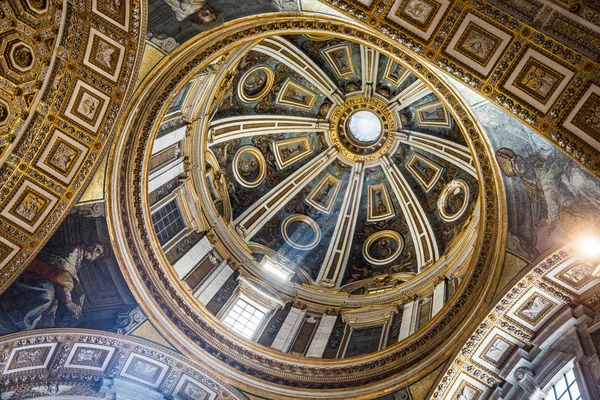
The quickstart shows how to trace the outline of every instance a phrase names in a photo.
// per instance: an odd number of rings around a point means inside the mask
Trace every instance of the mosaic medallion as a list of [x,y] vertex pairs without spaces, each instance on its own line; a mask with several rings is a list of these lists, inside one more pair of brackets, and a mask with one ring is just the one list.
[[240,80],[238,90],[239,95],[242,100],[247,103],[252,103],[258,101],[270,92],[274,81],[274,72],[267,66],[257,66],[246,72]]
[[465,181],[459,179],[452,181],[445,186],[441,194],[437,204],[438,210],[442,219],[448,222],[454,221],[460,217],[465,211],[468,205],[469,189]]
[[263,154],[256,148],[252,146],[245,146],[240,148],[234,157],[233,164],[234,165],[233,172],[236,179],[240,184],[246,187],[252,188],[260,185],[265,178],[266,174],[266,164]]
[[375,265],[385,265],[395,260],[401,254],[404,247],[404,241],[402,237],[398,232],[391,230],[383,230],[385,231],[376,232],[368,238],[363,246],[363,257],[369,262]]
[[294,214],[286,218],[281,225],[282,234],[286,242],[292,247],[299,250],[309,250],[317,246],[321,239],[321,230],[317,223],[312,219],[306,216],[298,214]]

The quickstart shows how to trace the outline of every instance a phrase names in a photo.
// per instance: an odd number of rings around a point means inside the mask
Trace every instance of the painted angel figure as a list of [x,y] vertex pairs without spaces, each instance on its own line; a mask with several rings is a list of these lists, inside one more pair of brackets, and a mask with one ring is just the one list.
[[67,170],[77,152],[65,146],[60,146],[50,160],[52,164],[62,169],[63,170]]
[[544,308],[548,305],[547,301],[540,297],[536,296],[527,307],[522,310],[522,313],[531,319],[535,319]]

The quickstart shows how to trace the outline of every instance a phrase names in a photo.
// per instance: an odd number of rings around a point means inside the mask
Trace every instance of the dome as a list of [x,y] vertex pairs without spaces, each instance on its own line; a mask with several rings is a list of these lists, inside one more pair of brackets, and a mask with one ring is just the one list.
[[[256,21],[230,26],[183,47],[148,80],[131,107],[133,116],[124,128],[132,132],[115,153],[121,162],[113,164],[112,183],[123,207],[109,209],[114,237],[127,237],[127,251],[116,250],[131,277],[133,291],[161,315],[155,319],[176,342],[198,357],[207,357],[224,372],[283,393],[291,386],[308,396],[313,390],[334,389],[342,382],[347,391],[378,381],[385,382],[408,367],[420,370],[411,380],[431,371],[446,344],[462,333],[458,327],[474,313],[495,266],[497,238],[503,231],[493,156],[478,125],[445,78],[380,37],[374,36],[359,26],[316,15],[301,22],[282,15],[275,23]],[[169,164],[178,151],[183,151],[182,164]],[[166,164],[174,175],[163,174],[157,166]],[[135,228],[142,225],[155,227],[145,232]],[[182,230],[181,215],[190,223]]]
[[219,235],[224,242],[239,243],[248,250],[259,271],[264,259],[293,274],[292,282],[330,289],[336,292],[368,293],[369,287],[357,288],[357,283],[379,276],[403,282],[430,268],[453,247],[457,247],[476,208],[478,193],[477,176],[465,138],[442,100],[402,62],[355,42],[331,37],[300,35],[272,36],[248,48],[231,62],[230,74],[220,98],[212,99],[203,107],[216,110],[196,133],[207,137],[206,155],[207,167],[199,190],[208,193],[214,210],[230,228]]

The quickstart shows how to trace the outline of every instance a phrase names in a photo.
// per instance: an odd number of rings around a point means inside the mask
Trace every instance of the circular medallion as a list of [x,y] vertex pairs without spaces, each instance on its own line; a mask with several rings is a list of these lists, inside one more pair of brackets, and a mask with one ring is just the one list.
[[260,150],[252,146],[244,146],[238,150],[233,159],[233,172],[236,179],[243,187],[253,188],[259,186],[265,178],[266,174],[266,165],[264,157]]
[[355,97],[348,99],[334,110],[331,119],[329,134],[330,141],[343,157],[352,162],[361,161],[365,162],[377,160],[383,155],[389,153],[394,149],[396,141],[395,135],[397,123],[393,114],[386,107],[385,103],[376,98]]
[[269,93],[274,81],[274,72],[267,66],[257,66],[247,71],[242,77],[239,82],[238,90],[239,96],[244,102],[249,103],[256,102]]
[[298,214],[293,214],[286,218],[281,225],[282,234],[286,242],[292,247],[299,250],[308,250],[312,249],[318,245],[321,239],[321,230],[317,223],[312,219],[304,215]]
[[377,116],[373,112],[366,110],[362,110],[354,113],[348,118],[348,138],[359,146],[364,145],[369,145],[375,143],[379,138],[382,132],[382,127],[381,122]]
[[465,211],[468,205],[469,189],[465,181],[458,179],[452,181],[445,186],[438,200],[437,205],[441,218],[445,221],[450,222],[459,218]]
[[398,232],[391,230],[384,230],[372,234],[365,242],[363,246],[363,257],[370,263],[376,265],[384,265],[393,261],[401,254],[404,247],[404,241],[402,237]]

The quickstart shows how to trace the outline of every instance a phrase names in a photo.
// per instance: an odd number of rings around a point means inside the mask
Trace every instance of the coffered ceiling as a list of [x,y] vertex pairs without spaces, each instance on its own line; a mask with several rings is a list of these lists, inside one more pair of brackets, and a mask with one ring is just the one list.
[[0,154],[0,270],[0,288],[5,288],[17,275],[56,228],[69,208],[80,195],[117,130],[124,105],[131,93],[130,83],[136,75],[141,56],[141,41],[144,36],[145,3],[137,0],[116,1],[98,0],[78,2],[9,0],[0,4]]

